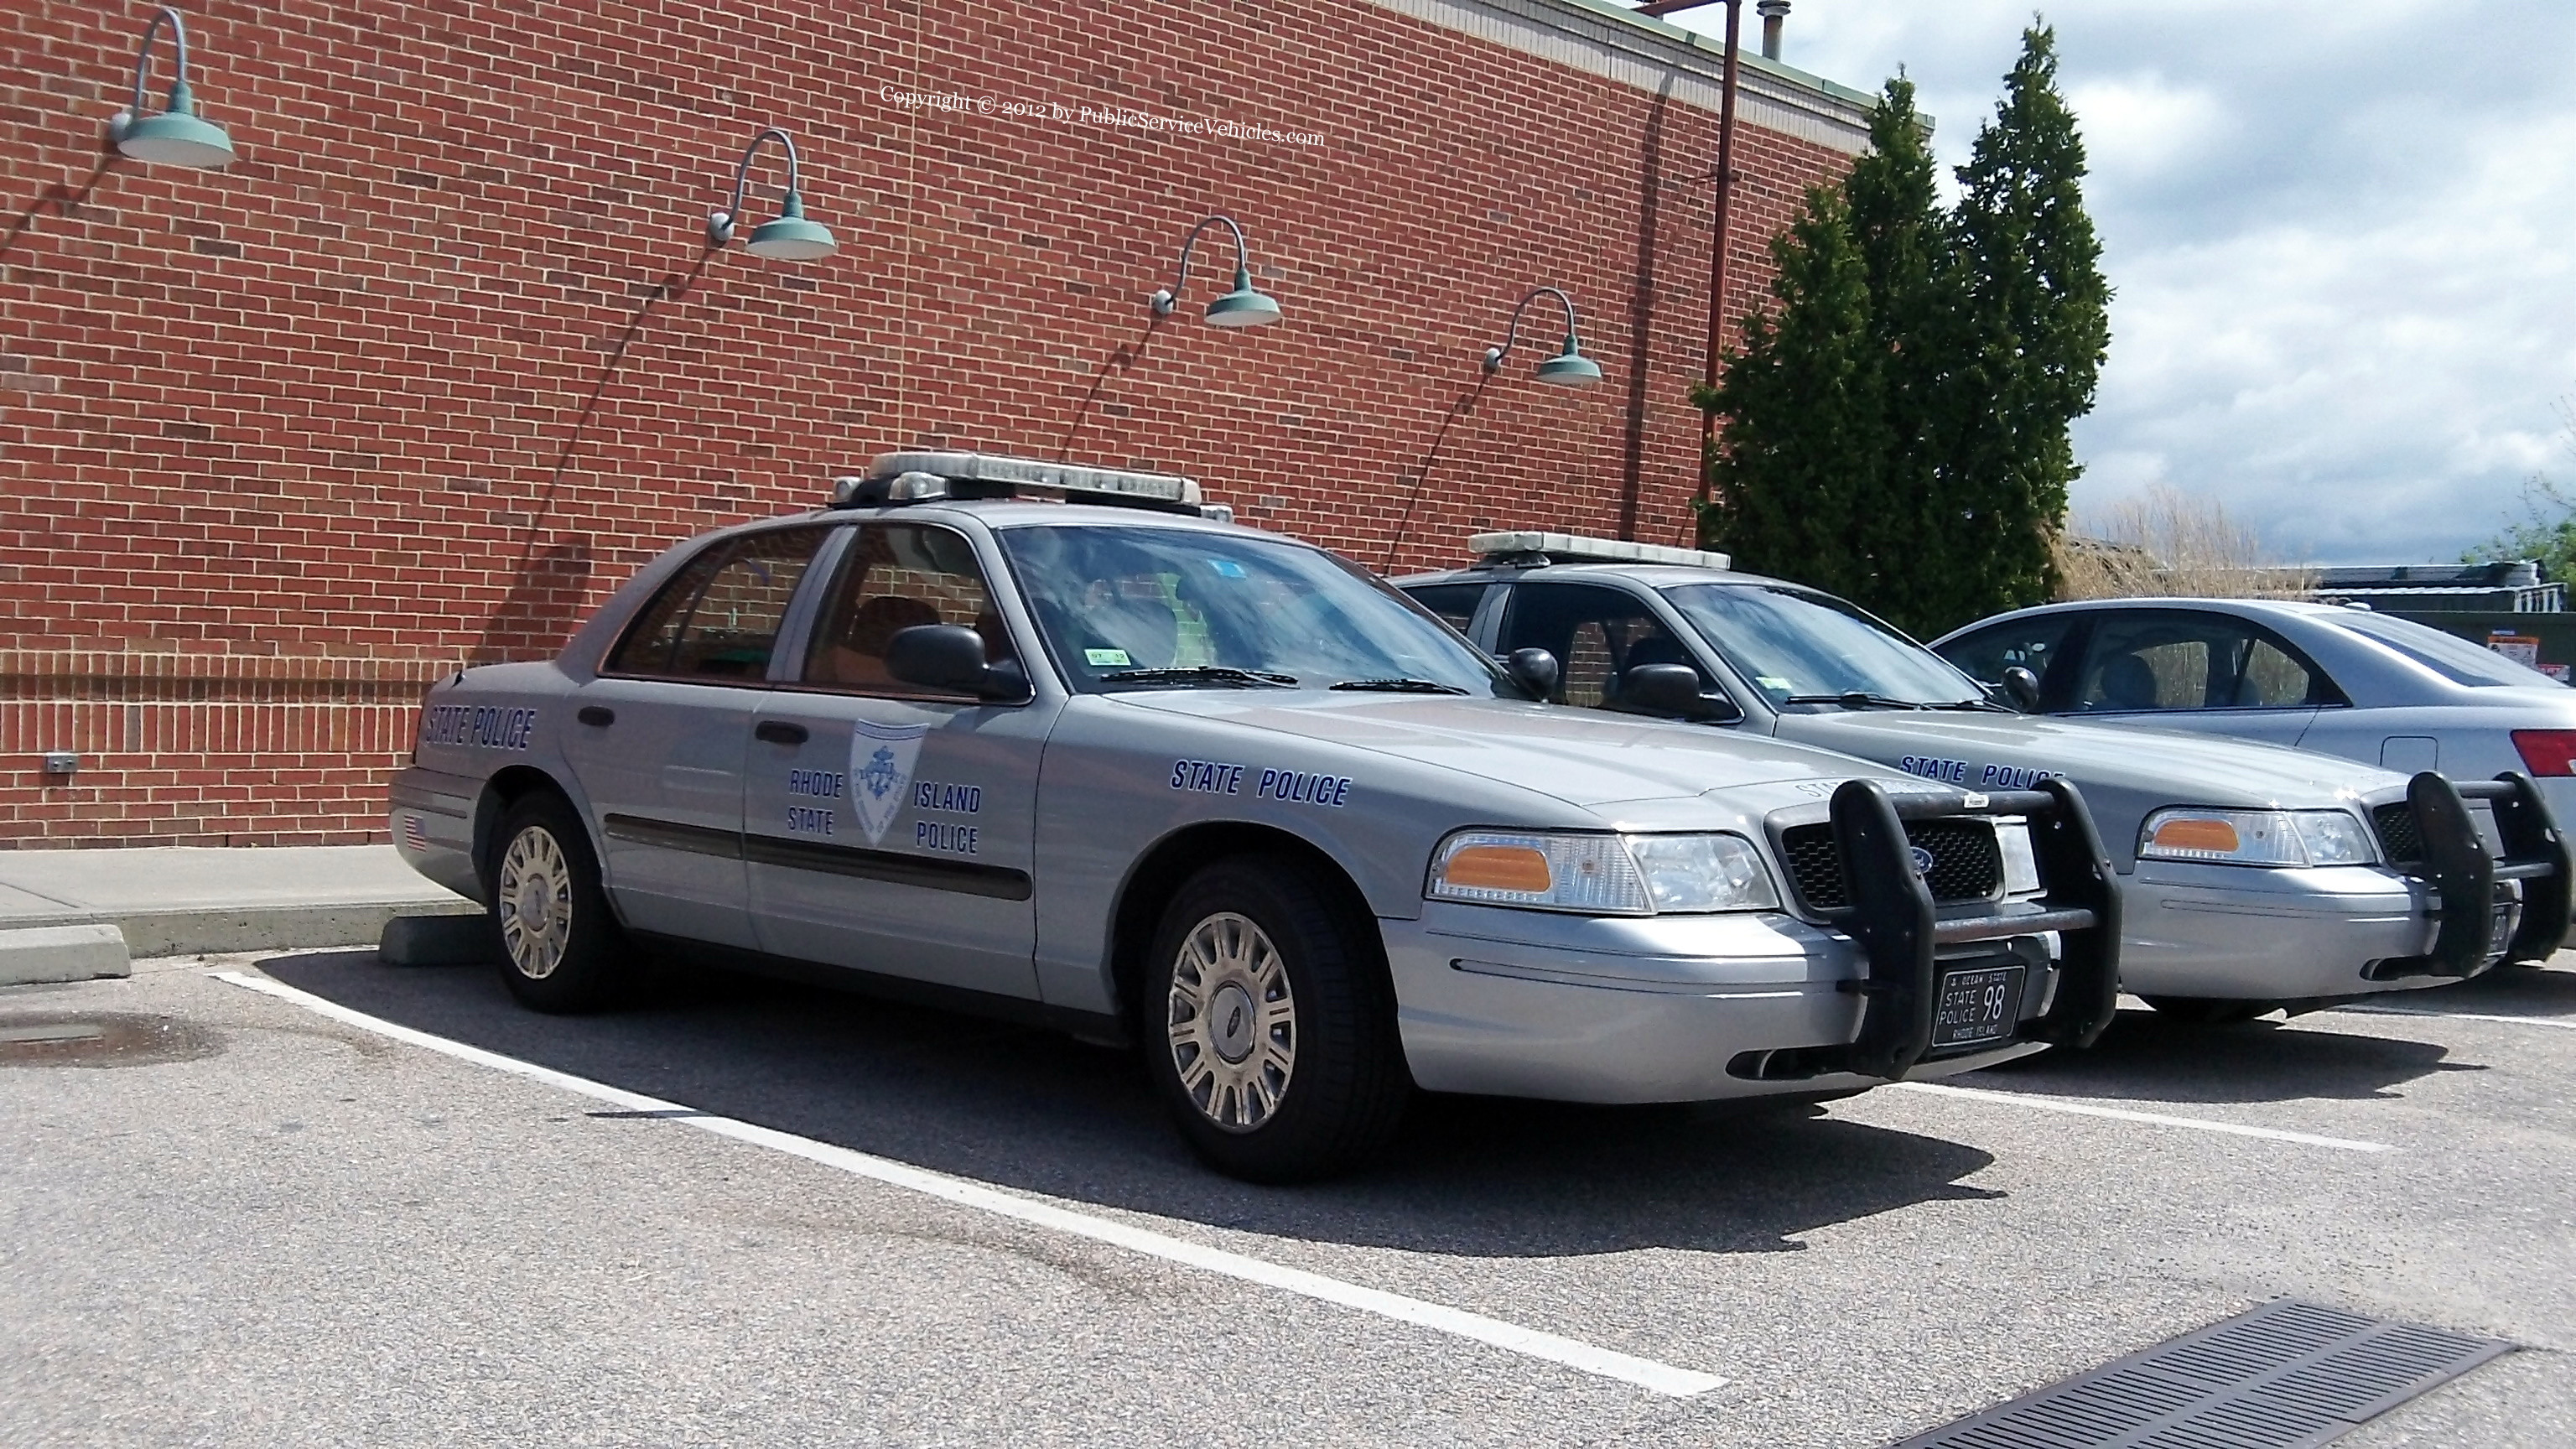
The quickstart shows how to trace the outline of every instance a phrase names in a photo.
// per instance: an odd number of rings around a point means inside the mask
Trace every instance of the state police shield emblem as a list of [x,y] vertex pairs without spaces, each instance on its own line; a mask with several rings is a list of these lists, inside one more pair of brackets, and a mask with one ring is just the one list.
[[893,726],[854,721],[850,760],[851,797],[860,823],[871,844],[878,844],[906,803],[907,792],[927,725]]

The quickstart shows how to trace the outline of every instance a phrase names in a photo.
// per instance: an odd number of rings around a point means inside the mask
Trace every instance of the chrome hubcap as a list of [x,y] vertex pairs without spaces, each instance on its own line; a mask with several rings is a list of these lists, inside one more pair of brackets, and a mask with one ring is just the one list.
[[1295,1007],[1281,956],[1265,933],[1246,916],[1221,912],[1204,919],[1186,935],[1176,959],[1167,1006],[1168,1039],[1174,1065],[1185,1092],[1208,1121],[1229,1132],[1251,1132],[1263,1126],[1281,1106],[1293,1072],[1296,1043]]
[[509,843],[502,862],[497,894],[500,928],[505,949],[514,968],[527,979],[544,980],[561,964],[568,945],[571,916],[569,867],[558,842],[544,826],[530,825],[519,832]]

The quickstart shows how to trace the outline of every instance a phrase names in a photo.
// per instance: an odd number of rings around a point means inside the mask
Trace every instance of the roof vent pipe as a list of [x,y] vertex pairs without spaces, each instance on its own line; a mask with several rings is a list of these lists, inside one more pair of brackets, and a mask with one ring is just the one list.
[[1762,21],[1762,54],[1766,60],[1780,61],[1782,52],[1782,34],[1785,18],[1791,8],[1791,0],[1759,0],[1757,9]]

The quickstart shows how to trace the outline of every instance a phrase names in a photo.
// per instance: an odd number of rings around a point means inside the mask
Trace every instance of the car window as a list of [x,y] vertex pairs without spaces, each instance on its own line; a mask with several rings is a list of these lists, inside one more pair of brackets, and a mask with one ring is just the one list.
[[1462,633],[1466,633],[1489,585],[1482,583],[1413,586],[1404,590],[1409,596]]
[[788,605],[828,528],[811,527],[763,531],[716,545],[689,563],[645,606],[607,661],[602,673],[711,680],[756,681],[766,677],[776,637]]
[[1245,672],[1316,689],[1404,681],[1489,698],[1521,695],[1491,662],[1397,591],[1326,551],[1249,531],[1113,525],[1039,525],[999,530],[1002,549],[1050,651],[1076,689],[1084,692],[1246,684]]
[[1666,589],[1663,593],[1733,668],[1763,691],[1772,702],[1859,693],[1923,704],[1982,703],[1981,691],[1942,658],[1843,601],[1824,594],[1781,586],[1693,584]]
[[2560,681],[2496,652],[2417,621],[2357,611],[2326,617],[2327,622],[2394,651],[2456,683],[2475,687],[2558,686]]
[[862,524],[808,648],[801,678],[805,684],[870,692],[918,695],[921,687],[895,682],[884,666],[886,650],[896,632],[919,625],[951,624],[975,629],[983,638],[988,660],[997,662],[1017,658],[1009,633],[993,605],[990,590],[968,539],[951,529],[907,521]]
[[2174,611],[2111,615],[2100,620],[2093,632],[2075,695],[2075,709],[2098,712],[2215,709],[2304,708],[2324,703],[2333,690],[2303,659],[2253,623],[2225,615]]
[[2003,622],[1936,647],[1937,652],[1976,681],[2001,686],[2005,669],[2017,666],[2027,669],[2040,681],[2047,682],[2051,665],[2058,662],[2077,617],[2070,614],[2048,614]]
[[1499,649],[1506,654],[1524,648],[1542,648],[1556,657],[1561,668],[1555,702],[1593,708],[1617,706],[1619,677],[1628,669],[1643,664],[1680,664],[1694,668],[1705,691],[1710,685],[1686,646],[1661,623],[1643,600],[1622,590],[1600,586],[1538,582],[1518,585],[1510,600]]

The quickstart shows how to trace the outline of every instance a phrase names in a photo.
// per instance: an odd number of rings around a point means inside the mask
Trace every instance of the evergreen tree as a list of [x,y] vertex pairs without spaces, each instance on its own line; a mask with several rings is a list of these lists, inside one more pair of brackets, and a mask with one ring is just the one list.
[[1857,601],[1910,629],[1928,629],[1937,623],[1950,563],[1923,547],[1942,488],[1943,461],[1958,436],[1947,382],[1962,340],[1966,309],[1953,229],[1938,200],[1928,129],[1915,104],[1915,87],[1902,73],[1888,82],[1871,116],[1872,151],[1858,160],[1845,183],[1853,230],[1872,304],[1867,336],[1880,373],[1884,432],[1875,496],[1867,501],[1860,537],[1873,563],[1878,587]]
[[1970,163],[1957,172],[1963,189],[1955,217],[1969,340],[1950,379],[1946,416],[1957,428],[1929,516],[1934,557],[1948,561],[1947,590],[1920,602],[1924,627],[1956,625],[1993,612],[2047,600],[2053,584],[2050,541],[2063,524],[2071,482],[2079,475],[2067,429],[2091,408],[2107,346],[2109,289],[2098,268],[2100,247],[2080,195],[2086,164],[2077,125],[2058,88],[2053,30],[2039,24],[2029,29],[1995,116],[1979,133]]
[[1771,289],[1781,306],[1745,320],[1743,351],[1732,360],[1718,388],[1698,394],[1700,405],[1718,412],[1722,433],[1708,463],[1712,496],[1699,521],[1703,544],[1731,552],[1739,566],[1866,598],[1877,589],[1869,542],[1884,460],[1883,382],[1871,334],[1871,304],[1866,265],[1854,242],[1847,205],[1837,190],[1811,189],[1803,217],[1771,247],[1779,271]]

